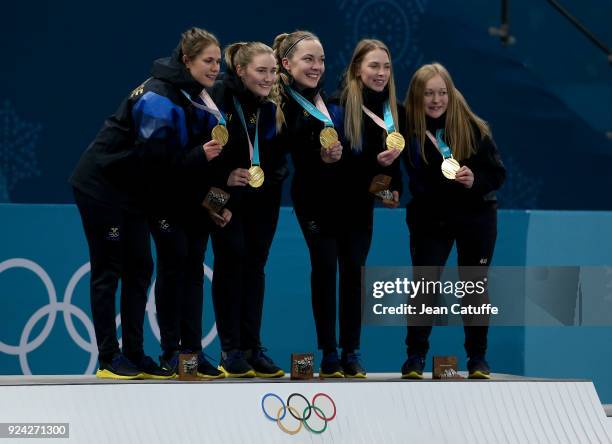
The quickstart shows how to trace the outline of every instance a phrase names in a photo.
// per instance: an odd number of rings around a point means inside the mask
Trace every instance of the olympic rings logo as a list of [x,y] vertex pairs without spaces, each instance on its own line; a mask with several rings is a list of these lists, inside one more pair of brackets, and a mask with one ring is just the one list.
[[[58,313],[62,312],[65,325],[69,335],[77,346],[89,354],[89,361],[86,369],[83,374],[92,374],[96,367],[98,354],[93,323],[86,313],[79,307],[72,303],[72,299],[76,286],[86,274],[90,272],[90,262],[86,263],[77,269],[70,279],[65,289],[63,301],[58,301],[56,289],[50,276],[40,265],[33,261],[23,258],[13,258],[0,262],[0,274],[14,268],[20,268],[28,270],[38,277],[45,287],[48,298],[48,303],[41,307],[32,314],[24,326],[17,345],[8,344],[0,340],[0,353],[18,356],[21,369],[24,375],[32,375],[27,355],[39,348],[49,337],[54,326]],[[160,331],[156,316],[156,309],[154,299],[155,279],[148,293],[146,310],[151,330],[156,340],[160,342]],[[202,340],[202,347],[205,348],[213,341],[217,334],[216,322]],[[87,339],[81,336],[74,325],[73,315],[81,322],[87,333]],[[46,323],[36,338],[29,340],[36,326],[46,316]],[[207,265],[203,264],[205,276],[212,282],[213,272]],[[117,329],[121,324],[120,313],[116,317]],[[119,346],[123,342],[119,337]]]
[[[270,392],[265,394],[261,400],[261,406],[264,416],[268,419],[275,422],[282,431],[290,435],[294,435],[300,432],[303,427],[312,433],[317,434],[323,433],[328,428],[328,423],[336,418],[337,411],[335,403],[331,397],[325,393],[316,393],[310,402],[304,395],[297,393],[293,393],[287,397],[286,403],[279,395]],[[329,415],[324,413],[323,410],[315,405],[318,398],[327,398],[334,410]],[[265,405],[267,399],[274,398],[280,403],[278,410],[271,410],[275,415],[270,415]],[[297,428],[289,429],[282,423],[287,415],[287,411],[298,423]],[[317,430],[308,422],[311,418],[313,410],[318,418],[324,422],[324,426]],[[300,411],[290,404],[293,398],[300,398],[305,402],[305,407],[300,416]]]

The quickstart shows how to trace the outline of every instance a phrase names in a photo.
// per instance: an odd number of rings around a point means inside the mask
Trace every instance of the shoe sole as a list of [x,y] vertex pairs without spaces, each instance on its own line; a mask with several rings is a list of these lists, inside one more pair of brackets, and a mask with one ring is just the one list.
[[259,378],[279,378],[284,376],[285,372],[281,369],[274,373],[264,373],[255,371],[255,376]]
[[422,373],[419,373],[415,371],[412,371],[406,374],[402,374],[402,379],[410,379],[421,380],[424,378],[423,377]]
[[142,374],[142,379],[163,380],[174,379],[178,376],[176,374],[166,375],[159,375],[151,374],[144,372]]
[[256,376],[256,374],[254,370],[250,370],[246,372],[242,373],[231,373],[225,370],[223,366],[219,366],[218,369],[223,373],[226,378],[252,378]]
[[491,377],[489,373],[484,373],[480,371],[476,371],[474,372],[469,374],[468,379],[491,379]]
[[223,373],[223,372],[217,375],[209,375],[202,373],[198,372],[197,375],[199,378],[207,380],[222,379],[226,377],[225,373]]
[[344,374],[340,371],[339,371],[332,373],[324,373],[320,371],[319,374],[319,378],[344,378]]
[[344,376],[344,378],[364,379],[368,378],[367,377],[366,373],[347,374],[345,371]]
[[143,374],[139,373],[135,375],[120,375],[112,372],[108,370],[102,370],[98,369],[96,373],[96,377],[102,379],[128,380],[135,380],[143,378]]

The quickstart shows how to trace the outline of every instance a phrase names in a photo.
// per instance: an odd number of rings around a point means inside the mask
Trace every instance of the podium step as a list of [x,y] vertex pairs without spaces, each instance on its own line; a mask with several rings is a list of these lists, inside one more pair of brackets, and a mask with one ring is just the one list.
[[[611,443],[612,439],[606,415],[591,381],[535,379],[496,374],[492,380],[403,381],[394,374],[374,374],[365,380],[314,380],[298,382],[283,378],[279,380],[226,380],[205,382],[155,381],[108,381],[89,376],[68,377],[58,376],[0,377],[0,417],[3,423],[69,423],[70,442],[112,443],[251,443],[313,442],[332,443],[528,443]],[[306,422],[294,419],[305,416]],[[281,416],[280,424],[274,419]]]

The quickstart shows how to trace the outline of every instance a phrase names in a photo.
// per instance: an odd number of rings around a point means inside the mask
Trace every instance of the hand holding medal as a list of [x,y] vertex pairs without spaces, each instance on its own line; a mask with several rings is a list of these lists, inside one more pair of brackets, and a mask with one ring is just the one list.
[[222,145],[216,140],[212,140],[203,145],[203,150],[206,157],[207,161],[211,161],[212,160],[219,155],[222,149]]
[[395,160],[401,153],[401,151],[396,149],[387,149],[377,155],[377,161],[381,166],[386,167],[392,164]]
[[329,148],[321,147],[321,159],[326,163],[332,163],[336,162],[341,159],[342,153],[343,148],[339,141],[334,142]]
[[460,183],[464,185],[465,187],[469,189],[473,186],[474,180],[474,175],[471,169],[466,166],[462,166],[457,172],[455,176],[455,180]]

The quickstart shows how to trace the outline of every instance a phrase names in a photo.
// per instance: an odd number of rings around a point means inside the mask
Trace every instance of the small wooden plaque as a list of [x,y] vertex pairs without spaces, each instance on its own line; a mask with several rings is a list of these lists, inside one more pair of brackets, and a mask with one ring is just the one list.
[[199,380],[197,373],[198,367],[198,354],[179,354],[178,371],[178,380],[189,381]]
[[290,378],[299,380],[312,379],[313,377],[313,373],[314,353],[292,353],[291,358],[291,373]]
[[219,213],[223,209],[227,203],[230,197],[229,193],[219,188],[215,187],[211,187],[202,203],[203,207],[215,213]]
[[464,379],[458,372],[457,361],[457,356],[433,356],[433,366],[432,379]]

